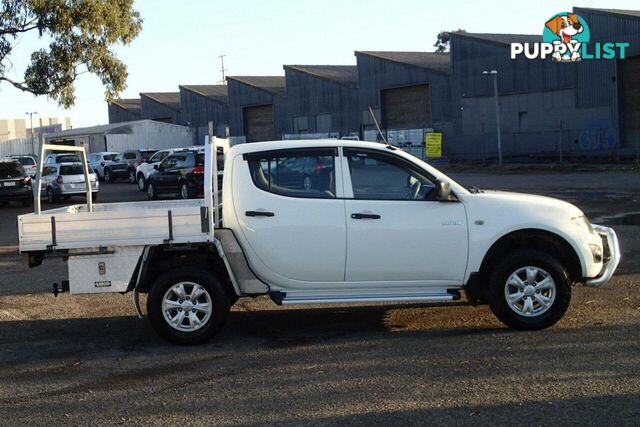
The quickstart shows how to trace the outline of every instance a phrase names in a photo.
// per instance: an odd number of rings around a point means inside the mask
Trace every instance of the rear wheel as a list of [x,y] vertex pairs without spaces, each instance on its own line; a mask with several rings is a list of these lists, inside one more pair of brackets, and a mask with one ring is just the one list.
[[48,187],[46,190],[47,202],[50,203],[54,203],[57,201],[57,197],[51,187]]
[[530,330],[541,329],[551,326],[561,319],[569,305],[571,297],[571,280],[565,268],[554,256],[538,251],[527,250],[517,252],[505,258],[497,264],[490,278],[489,291],[489,302],[493,312],[502,322],[511,327],[522,330]]
[[310,176],[306,174],[303,180],[303,188],[308,191],[312,189],[312,180]]
[[224,288],[211,272],[195,268],[181,268],[169,271],[157,278],[152,287],[147,300],[147,310],[149,319],[153,327],[160,336],[177,344],[186,345],[200,344],[208,340],[219,331],[225,321],[230,308],[229,299]]
[[158,197],[157,192],[157,188],[154,182],[149,182],[147,186],[147,193],[148,199],[152,200],[156,200]]
[[136,182],[136,175],[134,170],[129,170],[128,175],[128,183],[131,184],[135,184]]
[[67,201],[72,197],[69,195],[64,195],[63,198],[63,200]]
[[0,201],[0,208],[4,208],[9,206],[10,204],[10,202],[8,201]]
[[180,194],[182,199],[188,199],[192,198],[192,194],[186,182],[182,182],[180,186]]
[[146,181],[144,175],[141,173],[139,173],[137,179],[137,184],[140,191],[144,191],[146,188]]

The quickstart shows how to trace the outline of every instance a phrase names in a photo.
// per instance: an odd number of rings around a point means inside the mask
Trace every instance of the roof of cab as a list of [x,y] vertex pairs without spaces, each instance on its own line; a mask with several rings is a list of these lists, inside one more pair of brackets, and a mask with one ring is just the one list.
[[308,148],[335,147],[369,148],[376,149],[384,148],[385,144],[374,142],[346,140],[330,139],[318,139],[316,140],[289,140],[269,141],[252,143],[238,144],[231,147],[230,153],[240,153],[240,154],[274,150]]

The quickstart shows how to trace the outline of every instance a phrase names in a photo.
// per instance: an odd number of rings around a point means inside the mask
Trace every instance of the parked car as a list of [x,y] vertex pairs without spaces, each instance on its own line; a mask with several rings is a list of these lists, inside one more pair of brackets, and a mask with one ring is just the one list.
[[158,151],[155,149],[137,149],[135,150],[127,150],[117,156],[110,165],[105,167],[104,172],[104,178],[106,182],[112,182],[118,179],[126,179],[131,184],[136,184],[136,168],[154,155]]
[[177,152],[168,156],[159,164],[154,166],[154,172],[148,177],[147,194],[149,199],[157,199],[159,195],[166,194],[179,194],[181,198],[186,199],[202,196],[204,192],[204,153],[201,151],[187,151]]
[[[46,198],[47,202],[53,203],[62,198],[67,201],[73,195],[86,196],[85,176],[82,163],[78,162],[66,162],[58,164],[50,164],[43,167],[41,182],[41,189],[42,193]],[[89,166],[91,188],[92,190],[92,200],[96,202],[98,195],[99,185],[95,171]]]
[[[569,203],[548,197],[478,189],[460,185],[430,165],[400,149],[383,144],[342,140],[267,141],[232,146],[226,156],[221,206],[208,181],[205,200],[105,204],[91,213],[74,209],[19,216],[19,244],[30,266],[39,265],[51,251],[69,250],[69,280],[64,286],[73,293],[133,292],[135,310],[141,314],[139,293],[147,293],[147,315],[158,334],[180,344],[202,343],[221,329],[232,305],[241,297],[269,296],[276,304],[349,304],[389,302],[453,302],[464,298],[471,304],[488,304],[497,318],[512,328],[523,330],[546,329],[560,320],[569,307],[573,285],[601,286],[609,282],[622,258],[615,230],[591,223],[580,209]],[[330,178],[303,189],[298,181],[282,182],[277,177],[290,175],[288,158],[311,158],[311,164],[322,163]],[[167,156],[158,169],[175,169],[172,184],[182,176],[178,167],[193,157],[194,168],[200,166],[198,153]],[[48,226],[53,215],[65,227]],[[58,246],[51,247],[52,234],[57,237]],[[103,253],[95,254],[98,247],[110,248]],[[204,157],[215,158],[208,148]]]
[[[137,167],[136,172],[138,187],[141,191],[147,191],[147,181],[149,177],[155,170],[155,166],[160,164],[168,155],[186,151],[198,151],[202,152],[203,147],[199,146],[191,146],[193,147],[181,148],[176,148],[161,150],[156,153],[147,161]],[[224,160],[223,147],[218,147],[218,166],[220,171],[223,171]]]
[[104,179],[104,170],[106,166],[111,165],[118,154],[117,152],[97,152],[89,155],[89,163],[98,176],[98,179]]
[[66,153],[56,153],[48,154],[45,158],[43,165],[51,164],[55,164],[69,162],[81,162],[80,156],[78,154],[71,152]]
[[31,155],[14,155],[9,157],[18,161],[24,168],[26,173],[33,178],[37,172],[37,161],[35,156]]
[[12,201],[20,202],[24,206],[29,206],[33,201],[32,184],[32,180],[30,176],[16,159],[0,159],[0,207],[6,206]]

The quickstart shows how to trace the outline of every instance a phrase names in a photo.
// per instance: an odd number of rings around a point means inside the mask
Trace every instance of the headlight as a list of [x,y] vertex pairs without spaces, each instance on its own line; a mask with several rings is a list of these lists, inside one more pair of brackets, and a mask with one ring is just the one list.
[[589,232],[589,233],[593,234],[593,228],[589,220],[588,219],[585,215],[580,215],[582,216],[572,218],[572,221],[577,225],[581,227],[586,227],[586,228]]

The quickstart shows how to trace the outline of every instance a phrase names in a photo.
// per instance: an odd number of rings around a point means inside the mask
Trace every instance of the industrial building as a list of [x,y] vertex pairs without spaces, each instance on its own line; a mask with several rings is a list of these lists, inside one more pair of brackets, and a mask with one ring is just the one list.
[[226,85],[179,85],[180,95],[180,101],[182,118],[185,125],[193,129],[194,144],[202,144],[203,138],[209,134],[209,125],[210,121],[214,125],[213,133],[219,137],[227,137],[229,134],[228,117],[228,98]]
[[88,153],[107,151],[121,152],[128,149],[141,148],[153,148],[157,149],[192,146],[192,133],[188,127],[170,124],[152,120],[139,120],[128,122],[121,122],[90,127],[72,129],[45,135],[46,143],[67,145],[84,146]]
[[184,124],[181,115],[180,92],[147,92],[145,93],[140,93],[140,99],[141,111],[140,118],[144,120],[151,120],[180,125]]
[[[585,60],[569,63],[543,59],[510,58],[510,43],[541,43],[542,34],[484,34],[460,31],[451,33],[450,53],[355,51],[355,65],[284,65],[284,76],[227,76],[227,97],[215,95],[223,89],[213,89],[211,94],[194,86],[181,86],[179,99],[162,96],[163,110],[149,101],[151,94],[141,94],[141,117],[188,125],[194,129],[203,129],[210,121],[216,125],[215,134],[223,136],[227,127],[233,143],[281,139],[321,137],[357,137],[367,140],[380,139],[373,118],[377,120],[389,142],[422,156],[427,132],[441,132],[443,154],[452,159],[496,159],[498,149],[497,111],[500,118],[500,138],[503,155],[508,158],[561,158],[569,156],[619,158],[636,157],[640,149],[640,11],[576,8],[572,11],[583,18],[590,30],[590,44],[609,42],[629,43],[625,59]],[[497,85],[498,110],[494,93],[494,78]]]
[[141,102],[140,98],[135,98],[131,99],[121,99],[108,103],[108,111],[109,123],[123,122],[140,120],[141,114]]

